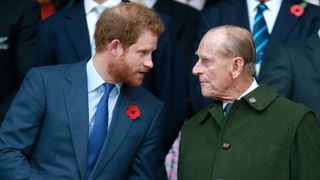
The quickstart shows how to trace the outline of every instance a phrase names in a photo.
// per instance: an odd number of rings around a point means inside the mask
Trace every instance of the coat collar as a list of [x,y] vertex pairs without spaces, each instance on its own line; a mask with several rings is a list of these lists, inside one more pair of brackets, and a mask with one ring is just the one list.
[[[265,110],[278,96],[278,94],[272,90],[269,86],[265,85],[261,85],[251,92],[240,99],[239,102],[235,102],[233,103],[245,102],[253,109],[260,112]],[[208,118],[207,117],[209,114],[214,117],[220,126],[221,128],[222,126],[224,117],[222,109],[222,103],[218,101],[212,105],[201,111],[192,118],[192,119],[196,119],[201,123],[205,122]]]

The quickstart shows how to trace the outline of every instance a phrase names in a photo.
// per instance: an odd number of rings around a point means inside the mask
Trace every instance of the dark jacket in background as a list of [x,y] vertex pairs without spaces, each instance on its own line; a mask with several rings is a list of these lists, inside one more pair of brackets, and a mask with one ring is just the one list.
[[315,113],[318,125],[320,126],[320,95],[319,91],[320,87],[320,39],[318,34],[316,34],[306,39],[290,44],[274,48],[271,53],[267,54],[264,66],[259,77],[261,82],[269,84],[271,87],[281,95],[294,101],[302,103],[312,109]]
[[38,24],[40,20],[40,9],[38,3],[34,0],[1,0],[0,3],[0,70],[0,125],[2,121],[14,95],[22,80],[25,74],[32,66],[35,53],[35,43],[37,35]]

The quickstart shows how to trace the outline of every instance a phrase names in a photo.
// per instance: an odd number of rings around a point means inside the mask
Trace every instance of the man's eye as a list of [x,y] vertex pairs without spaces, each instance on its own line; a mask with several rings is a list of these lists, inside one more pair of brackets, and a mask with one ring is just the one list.
[[144,56],[149,54],[149,51],[140,51],[140,53],[143,57]]

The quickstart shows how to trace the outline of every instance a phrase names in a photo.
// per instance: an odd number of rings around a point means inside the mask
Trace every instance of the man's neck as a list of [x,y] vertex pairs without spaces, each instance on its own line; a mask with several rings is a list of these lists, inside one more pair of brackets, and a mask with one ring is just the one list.
[[[236,80],[238,81],[235,81],[227,92],[225,93],[228,95],[222,98],[222,102],[227,103],[232,103],[236,100],[239,99],[246,94],[249,93],[249,89],[251,91],[250,87],[251,87],[255,80],[250,76],[246,76],[239,79]],[[256,85],[256,82],[255,83]]]

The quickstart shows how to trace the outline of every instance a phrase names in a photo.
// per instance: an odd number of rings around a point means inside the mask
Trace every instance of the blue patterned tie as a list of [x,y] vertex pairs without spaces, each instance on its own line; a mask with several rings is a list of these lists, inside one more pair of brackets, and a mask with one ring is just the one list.
[[94,123],[89,140],[88,156],[87,177],[89,177],[93,169],[102,147],[107,134],[108,126],[108,101],[109,95],[111,91],[114,87],[114,84],[110,84],[107,83],[103,84],[105,88],[105,92],[98,104],[95,116],[95,120]]
[[256,71],[255,73],[257,77],[258,77],[260,70],[261,65],[263,60],[264,51],[267,44],[269,40],[269,35],[267,25],[263,15],[263,11],[267,9],[268,9],[264,2],[261,2],[257,7],[257,13],[254,20],[253,35],[256,48]]
[[228,114],[231,108],[232,104],[231,103],[227,103],[223,109],[224,116],[226,117]]

